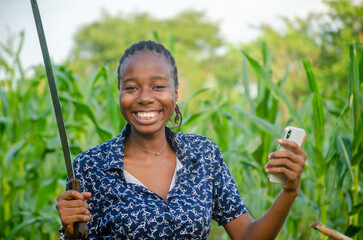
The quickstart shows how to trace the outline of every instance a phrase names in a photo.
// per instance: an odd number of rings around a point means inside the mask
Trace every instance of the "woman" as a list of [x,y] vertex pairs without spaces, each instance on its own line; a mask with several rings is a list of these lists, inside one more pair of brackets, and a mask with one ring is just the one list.
[[265,166],[266,173],[281,173],[286,176],[287,181],[275,202],[267,212],[257,220],[253,221],[247,210],[217,146],[209,139],[200,135],[176,133],[165,125],[176,111],[175,123],[182,118],[177,103],[179,86],[175,62],[170,52],[161,45],[151,41],[142,41],[131,46],[121,59],[118,71],[118,81],[120,108],[123,116],[128,123],[120,135],[77,156],[74,162],[76,178],[80,180],[83,192],[68,191],[58,196],[57,208],[61,218],[64,234],[71,239],[73,235],[73,224],[80,221],[88,222],[89,232],[86,239],[206,239],[209,233],[212,219],[223,225],[231,239],[274,239],[283,225],[290,208],[300,189],[300,180],[306,157],[302,149],[293,142],[279,140],[279,143],[293,149],[295,153],[289,151],[271,153],[268,159],[274,159]]

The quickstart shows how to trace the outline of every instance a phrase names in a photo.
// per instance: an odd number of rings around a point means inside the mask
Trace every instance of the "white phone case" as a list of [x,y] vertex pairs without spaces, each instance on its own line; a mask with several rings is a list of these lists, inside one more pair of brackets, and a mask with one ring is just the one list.
[[[284,129],[284,131],[281,139],[285,139],[296,142],[298,145],[302,147],[302,144],[303,146],[305,140],[306,134],[304,129],[288,126]],[[268,180],[271,182],[276,183],[285,184],[286,180],[285,175],[281,174],[268,174]],[[279,145],[277,151],[292,151],[292,150],[282,145]]]

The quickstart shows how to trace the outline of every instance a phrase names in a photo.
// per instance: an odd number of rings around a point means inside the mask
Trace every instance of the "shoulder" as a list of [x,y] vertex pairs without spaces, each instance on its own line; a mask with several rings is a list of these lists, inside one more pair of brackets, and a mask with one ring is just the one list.
[[216,143],[209,138],[205,136],[199,134],[183,133],[177,133],[175,139],[174,145],[177,141],[177,155],[178,153],[182,156],[188,156],[188,158],[195,159],[195,162],[198,162],[209,165],[210,164],[221,164],[223,158],[220,150]]
[[199,134],[185,133],[177,133],[182,140],[188,143],[193,144],[204,144],[217,146],[212,140],[205,136]]
[[199,134],[187,133],[182,133],[180,132],[176,134],[177,138],[176,136],[177,141],[182,145],[186,146],[192,150],[193,151],[197,151],[198,153],[201,149],[205,152],[216,151],[220,151],[219,148],[215,142],[214,142],[209,138],[205,136]]
[[107,141],[95,146],[90,148],[87,150],[79,154],[75,159],[73,164],[76,168],[76,166],[90,165],[94,166],[95,165],[102,164],[102,163],[109,155],[118,150],[121,149],[120,142],[123,144],[123,139],[121,142],[120,139],[120,135],[117,136]]

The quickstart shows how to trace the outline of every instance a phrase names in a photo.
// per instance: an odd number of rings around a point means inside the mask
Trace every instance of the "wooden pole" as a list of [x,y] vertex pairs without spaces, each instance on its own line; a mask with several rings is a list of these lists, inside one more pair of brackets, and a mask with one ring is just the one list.
[[339,240],[353,240],[353,239],[337,231],[322,224],[318,222],[314,222],[310,224],[310,227],[315,229],[319,231],[330,238],[330,239]]

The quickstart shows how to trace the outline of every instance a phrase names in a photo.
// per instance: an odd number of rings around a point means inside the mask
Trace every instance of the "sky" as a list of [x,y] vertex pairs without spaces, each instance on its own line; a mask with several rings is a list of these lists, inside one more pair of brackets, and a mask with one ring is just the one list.
[[[37,0],[39,7],[50,55],[54,63],[60,63],[65,60],[72,48],[74,34],[81,25],[90,23],[100,17],[102,9],[113,15],[120,12],[128,14],[139,12],[145,12],[157,18],[167,18],[172,17],[183,10],[192,9],[205,11],[208,18],[219,22],[222,34],[232,43],[253,41],[258,35],[258,31],[250,25],[256,26],[263,23],[267,23],[277,28],[282,27],[281,16],[292,18],[297,16],[304,17],[310,12],[323,12],[328,10],[321,0],[224,0],[131,0]],[[30,0],[0,0],[0,42],[5,43],[11,37],[24,30],[25,34],[25,41],[20,57],[23,66],[28,67],[42,62],[42,57],[31,8]]]

